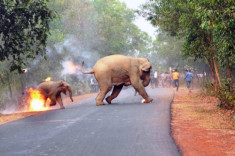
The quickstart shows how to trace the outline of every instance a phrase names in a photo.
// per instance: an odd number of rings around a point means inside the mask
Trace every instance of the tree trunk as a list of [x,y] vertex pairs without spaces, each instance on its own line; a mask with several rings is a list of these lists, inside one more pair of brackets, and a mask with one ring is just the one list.
[[218,69],[217,63],[215,58],[214,49],[215,48],[210,49],[212,50],[212,54],[213,56],[212,57],[215,71],[217,79],[218,79],[219,85],[221,88],[221,82]]
[[212,37],[210,34],[207,38],[210,44],[211,52],[212,61],[213,61],[214,70],[216,74],[217,79],[219,83],[220,88],[221,87],[221,83],[218,69],[217,63],[215,57],[215,49],[213,48]]
[[21,91],[22,97],[25,93],[25,73],[19,75],[20,79],[21,87]]
[[215,92],[217,87],[216,75],[214,70],[214,66],[213,62],[211,58],[207,58],[209,65],[211,75],[213,87],[213,91]]
[[10,75],[7,71],[6,75],[7,73],[7,78],[8,86],[10,94],[10,98],[12,101],[13,96],[12,89],[10,81]]
[[4,81],[1,74],[0,75],[0,79],[3,85],[4,84],[6,83]]

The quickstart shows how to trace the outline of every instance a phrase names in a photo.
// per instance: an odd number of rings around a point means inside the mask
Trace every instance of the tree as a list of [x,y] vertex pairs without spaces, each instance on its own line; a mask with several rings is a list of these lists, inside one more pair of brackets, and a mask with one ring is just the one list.
[[[218,81],[220,87],[221,85],[220,78],[220,74],[223,69],[218,67],[223,64],[227,64],[229,70],[232,70],[232,65],[234,61],[234,32],[235,28],[234,11],[234,6],[235,2],[230,0],[226,1],[216,0],[218,1],[213,1],[207,0],[201,1],[191,0],[193,1],[181,0],[152,0],[143,7],[145,11],[143,12],[152,23],[153,24],[159,26],[160,31],[165,31],[172,35],[176,35],[184,39],[183,51],[186,56],[194,57],[196,59],[200,58],[204,59],[209,64],[211,71],[212,78],[215,90]],[[231,74],[227,74],[231,76]]]
[[22,68],[26,65],[29,58],[34,58],[38,55],[45,56],[46,52],[46,45],[47,37],[49,33],[49,22],[54,18],[54,12],[47,7],[47,0],[39,0],[35,1],[27,0],[15,0],[11,1],[7,0],[1,0],[0,3],[0,61],[9,60],[11,63],[10,67],[11,71],[16,70],[22,73]]

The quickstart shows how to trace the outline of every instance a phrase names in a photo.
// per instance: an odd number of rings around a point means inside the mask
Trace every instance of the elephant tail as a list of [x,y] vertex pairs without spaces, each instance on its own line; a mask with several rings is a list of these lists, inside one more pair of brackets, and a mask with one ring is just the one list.
[[81,72],[84,74],[94,74],[93,68],[92,70],[88,72],[84,72],[83,68],[84,66],[84,62],[83,60],[81,68]]

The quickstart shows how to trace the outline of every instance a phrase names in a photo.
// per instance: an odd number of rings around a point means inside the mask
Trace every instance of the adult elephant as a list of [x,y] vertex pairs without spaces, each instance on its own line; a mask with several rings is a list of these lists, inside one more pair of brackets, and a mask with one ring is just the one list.
[[69,84],[64,81],[45,81],[47,82],[43,82],[37,86],[37,90],[38,90],[44,95],[45,99],[45,105],[46,103],[47,98],[50,98],[51,101],[50,106],[56,105],[56,101],[60,106],[60,109],[64,109],[65,108],[63,104],[61,96],[61,92],[65,94],[65,96],[67,91],[69,92],[69,96],[72,102],[73,102],[71,86],[70,88]]
[[106,98],[106,101],[110,104],[112,100],[118,96],[123,86],[132,85],[136,90],[144,99],[144,103],[148,103],[152,102],[153,99],[149,97],[147,93],[146,92],[145,87],[149,85],[150,79],[150,73],[151,65],[149,61],[145,58],[136,58],[120,55],[110,55],[112,56],[107,56],[103,58],[98,61],[90,72],[84,72],[83,70],[84,62],[82,63],[82,67],[81,69],[82,73],[87,74],[94,74],[95,77],[98,82],[100,90],[100,91],[96,98],[96,105],[104,105],[103,99],[104,99],[106,94],[112,89],[112,86],[114,86],[113,90],[111,95]]

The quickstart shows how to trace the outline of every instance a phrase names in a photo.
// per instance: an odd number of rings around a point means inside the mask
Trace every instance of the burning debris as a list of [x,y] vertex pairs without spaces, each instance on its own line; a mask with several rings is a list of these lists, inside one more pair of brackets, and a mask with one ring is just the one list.
[[69,74],[74,74],[78,73],[79,70],[80,72],[81,67],[79,65],[75,65],[74,62],[70,61],[65,61],[64,63],[63,61],[63,65],[62,63],[64,70],[62,71],[62,75]]
[[53,80],[51,79],[53,78],[49,77],[44,80],[45,82]]
[[[29,106],[28,110],[31,111],[44,111],[49,109],[49,106],[48,108],[46,104],[45,106],[45,103],[47,99],[45,101],[45,96],[38,90],[31,88],[30,87],[27,91],[28,96],[27,101],[27,103]],[[51,101],[48,97],[48,101],[50,102]]]
[[142,99],[141,103],[145,103],[145,99]]

